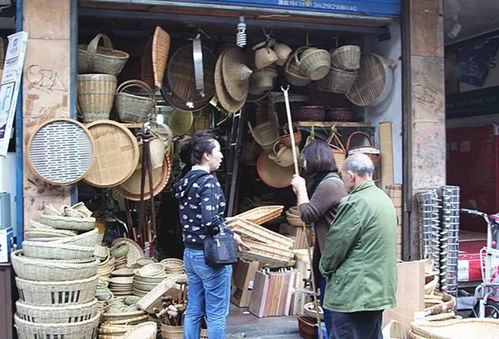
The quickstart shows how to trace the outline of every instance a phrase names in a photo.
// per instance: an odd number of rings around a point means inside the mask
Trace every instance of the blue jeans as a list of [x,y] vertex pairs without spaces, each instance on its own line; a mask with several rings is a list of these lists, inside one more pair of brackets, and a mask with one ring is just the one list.
[[232,270],[231,265],[216,267],[210,266],[206,264],[203,250],[197,250],[186,248],[184,252],[184,261],[188,282],[188,298],[187,309],[185,313],[184,320],[183,339],[199,339],[202,319],[205,315],[207,319],[208,335],[209,339],[226,339],[226,318],[229,311],[230,289]]
[[320,281],[320,305],[322,306],[324,314],[324,321],[328,335],[328,337],[331,332],[332,326],[332,311],[324,308],[323,306],[325,293],[326,285],[326,280],[323,276]]

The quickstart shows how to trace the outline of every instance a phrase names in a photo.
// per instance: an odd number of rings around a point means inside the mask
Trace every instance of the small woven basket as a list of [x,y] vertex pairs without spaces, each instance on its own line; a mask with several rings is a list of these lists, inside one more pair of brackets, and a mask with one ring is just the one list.
[[96,275],[99,260],[95,259],[80,261],[72,260],[74,261],[51,260],[32,258],[25,256],[22,250],[18,250],[12,253],[12,264],[16,275],[23,279],[28,279],[40,281],[62,281],[82,279],[88,278]]
[[339,69],[332,67],[326,77],[325,77],[318,81],[318,85],[319,89],[328,92],[342,94],[346,94],[352,87],[358,75],[358,71],[348,71]]
[[139,338],[144,339],[156,339],[157,330],[157,326],[158,327],[156,323],[152,321],[148,321],[135,326],[124,334],[123,339],[135,339]]
[[66,260],[71,259],[87,259],[92,258],[95,248],[93,247],[87,247],[50,242],[33,241],[25,240],[23,243],[23,249],[26,256],[30,257],[47,259]]
[[14,316],[15,324],[18,334],[18,339],[49,338],[65,338],[92,339],[96,338],[100,315],[98,314],[88,320],[71,323],[34,323],[22,319],[17,315]]
[[97,300],[96,299],[84,304],[57,306],[41,306],[28,304],[21,301],[16,301],[16,311],[19,318],[26,321],[36,323],[74,323],[92,319],[98,312]]
[[306,85],[311,82],[311,79],[302,75],[299,67],[296,63],[295,58],[296,54],[300,51],[299,47],[287,60],[284,69],[285,77],[288,83],[292,85],[301,87]]
[[66,281],[51,282],[41,281],[34,281],[22,279],[18,277],[15,278],[16,285],[19,293],[19,299],[28,304],[40,306],[56,306],[82,304],[92,301],[95,297],[98,281],[98,276],[94,276],[86,279]]
[[83,122],[91,122],[95,120],[105,119],[109,118],[111,109],[113,104],[117,81],[115,75],[103,74],[80,74],[78,77],[78,98],[80,113],[80,117]]
[[294,55],[296,65],[298,65],[299,69],[301,75],[312,80],[319,80],[325,77],[329,72],[331,65],[331,57],[328,51],[312,47],[304,50],[300,53]]
[[40,217],[40,223],[58,229],[62,229],[80,231],[88,231],[94,229],[96,219],[92,217],[86,218],[81,218],[61,216],[49,215],[42,214]]
[[360,64],[361,50],[359,46],[353,45],[347,45],[334,49],[331,53],[331,62],[333,67],[343,70],[350,71],[356,71],[360,68]]
[[[375,168],[378,168],[380,156],[380,150],[376,148],[374,143],[371,137],[367,133],[360,131],[356,131],[351,134],[348,138],[346,143],[347,157],[355,153],[364,153],[373,161]],[[359,135],[365,138],[369,142],[369,146],[352,146],[351,144],[352,138],[357,135]]]
[[336,132],[333,132],[327,140],[328,145],[332,148],[332,151],[336,166],[337,167],[339,172],[341,172],[344,163],[346,158],[346,151],[345,147],[338,136]]
[[[119,118],[122,122],[141,123],[145,121],[155,110],[155,96],[150,86],[144,82],[139,80],[128,80],[119,85],[116,91],[115,100],[115,108],[118,114]],[[147,97],[125,92],[125,90],[136,87],[147,93]]]
[[[79,73],[88,73],[92,72],[109,74],[117,76],[120,73],[129,57],[128,53],[114,49],[110,39],[106,34],[98,33],[88,45],[79,45],[77,54],[78,70]],[[104,47],[97,46],[102,38]]]
[[250,132],[257,143],[267,152],[271,152],[274,144],[279,138],[278,122],[274,115],[274,119],[272,119],[263,123],[259,124],[254,127],[252,127],[248,121],[248,125]]

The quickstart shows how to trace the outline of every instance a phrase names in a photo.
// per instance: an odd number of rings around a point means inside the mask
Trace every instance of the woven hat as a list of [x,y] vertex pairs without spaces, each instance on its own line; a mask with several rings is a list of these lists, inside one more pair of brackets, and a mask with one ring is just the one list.
[[220,55],[217,61],[215,68],[215,86],[216,94],[220,103],[225,110],[230,113],[234,113],[241,109],[245,102],[245,100],[238,101],[233,99],[228,93],[224,83],[222,69],[222,64],[225,51],[223,51]]
[[244,64],[242,54],[240,50],[236,48],[229,48],[224,51],[222,62],[222,70],[223,80],[228,93],[234,100],[239,101],[245,100],[247,98],[249,85],[249,79],[253,71],[249,67]]

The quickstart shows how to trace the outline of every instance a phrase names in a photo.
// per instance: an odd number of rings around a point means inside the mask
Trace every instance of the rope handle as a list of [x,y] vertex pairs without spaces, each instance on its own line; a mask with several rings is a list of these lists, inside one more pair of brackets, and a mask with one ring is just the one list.
[[148,95],[151,100],[155,102],[155,97],[154,93],[149,85],[144,82],[140,80],[128,80],[120,84],[116,90],[116,94],[124,92],[124,90],[133,87],[137,87],[143,89]]
[[336,126],[332,126],[331,129],[331,134],[326,141],[330,147],[341,152],[346,154],[346,150],[338,135],[338,133],[336,129]]
[[350,150],[350,145],[352,138],[356,135],[361,135],[363,136],[368,140],[371,147],[375,147],[375,146],[372,139],[367,133],[361,131],[358,131],[351,133],[347,140],[346,147],[346,151]]
[[101,39],[103,40],[103,47],[111,49],[113,49],[113,45],[110,38],[105,34],[103,33],[98,33],[91,41],[87,47],[87,51],[93,54],[96,54],[97,48]]
[[309,48],[309,46],[300,46],[295,52],[293,56],[294,59],[296,64],[299,65],[301,64],[301,60],[299,60],[298,55],[302,52]]

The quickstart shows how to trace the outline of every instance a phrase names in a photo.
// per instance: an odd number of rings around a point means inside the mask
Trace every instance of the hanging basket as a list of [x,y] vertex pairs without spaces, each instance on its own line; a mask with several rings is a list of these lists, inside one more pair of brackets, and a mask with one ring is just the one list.
[[348,71],[339,69],[332,67],[330,71],[327,76],[322,79],[318,81],[318,86],[320,90],[333,93],[344,94],[348,93],[352,87],[358,75],[358,71]]
[[284,69],[285,77],[288,83],[292,85],[301,87],[306,85],[311,82],[311,79],[302,75],[300,71],[299,65],[296,62],[295,56],[303,49],[303,46],[294,52],[287,60]]
[[[361,131],[356,131],[349,136],[346,144],[347,156],[357,153],[365,153],[373,162],[376,169],[379,166],[380,150],[376,148],[374,143],[372,139],[368,134]],[[351,146],[351,142],[354,136],[359,135],[363,137],[368,141],[369,145],[365,146]]]
[[335,131],[333,131],[329,138],[326,141],[332,149],[332,151],[336,166],[337,167],[339,172],[341,172],[344,163],[346,158],[346,150],[343,144]]
[[346,45],[335,49],[331,53],[331,62],[334,67],[342,70],[351,71],[356,71],[360,68],[360,64],[361,50],[359,46],[353,45]]
[[331,66],[331,57],[328,51],[312,47],[304,49],[301,53],[296,53],[294,57],[296,65],[298,65],[299,69],[301,75],[312,80],[319,80],[325,77],[328,73]]
[[[155,96],[150,86],[144,82],[139,80],[129,80],[122,83],[116,90],[115,107],[119,117],[122,122],[141,123],[154,113],[155,107]],[[125,92],[125,90],[136,87],[140,89],[147,94],[147,97]]]
[[[78,45],[77,61],[78,65],[78,73],[102,73],[114,75],[118,75],[120,73],[129,57],[128,53],[114,49],[110,39],[106,34],[98,33],[88,45]],[[97,46],[98,45],[102,38],[104,47]]]
[[90,122],[101,119],[108,119],[113,104],[117,81],[115,75],[103,74],[84,74],[82,75],[78,75],[78,99],[80,112],[79,115],[83,122]]

